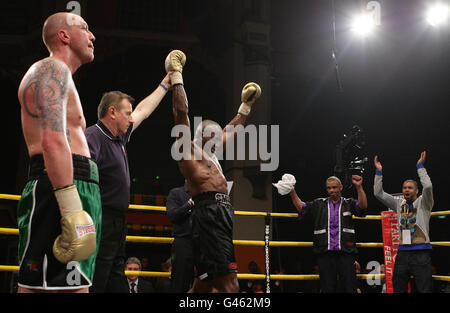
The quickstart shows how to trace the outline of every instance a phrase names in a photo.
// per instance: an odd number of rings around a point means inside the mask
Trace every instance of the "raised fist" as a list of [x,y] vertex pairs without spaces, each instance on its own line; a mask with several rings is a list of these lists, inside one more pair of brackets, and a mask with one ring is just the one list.
[[241,99],[242,103],[238,111],[239,114],[246,116],[250,113],[251,109],[251,107],[256,100],[257,99],[261,96],[261,89],[259,85],[253,82],[250,82],[245,85],[242,90]]
[[375,156],[374,161],[374,165],[376,169],[376,170],[381,171],[382,171],[382,164],[379,162],[378,157],[379,156]]
[[174,50],[170,52],[166,58],[165,63],[165,68],[167,73],[169,72],[173,72],[171,76],[171,81],[172,85],[181,84],[183,84],[182,70],[186,62],[186,56],[182,51],[178,50]]

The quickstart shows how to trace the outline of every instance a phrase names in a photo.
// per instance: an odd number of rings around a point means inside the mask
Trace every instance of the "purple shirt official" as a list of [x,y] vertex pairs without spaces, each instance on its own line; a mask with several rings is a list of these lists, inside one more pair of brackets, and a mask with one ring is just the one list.
[[[330,251],[336,251],[340,250],[339,237],[340,239],[339,219],[340,221],[339,214],[339,209],[342,201],[342,197],[334,204],[329,197],[328,199],[329,207],[330,207],[329,218],[329,223],[328,228],[329,226],[330,244]],[[302,210],[298,217],[299,221],[303,219],[307,211],[307,206],[304,201],[302,205]],[[355,215],[360,216],[364,215],[364,210],[360,209],[358,201],[356,202],[355,209]]]

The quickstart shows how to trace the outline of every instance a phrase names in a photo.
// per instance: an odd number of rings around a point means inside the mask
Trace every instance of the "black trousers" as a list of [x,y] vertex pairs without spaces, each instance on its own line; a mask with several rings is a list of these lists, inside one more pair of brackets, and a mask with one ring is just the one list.
[[317,262],[319,269],[321,292],[326,293],[344,292],[347,293],[356,293],[357,284],[354,255],[340,251],[328,251],[328,252],[317,255]]
[[125,246],[127,229],[125,214],[111,212],[104,210],[102,214],[102,230],[99,251],[97,256],[93,284],[89,291],[93,293],[102,293],[106,292],[117,293],[129,293],[128,283],[124,272],[125,268],[126,256]]
[[194,268],[193,245],[191,238],[175,238],[173,244],[172,243],[171,256],[172,271],[171,274],[171,286],[172,292],[179,293],[183,293],[187,292],[190,288],[193,282],[194,276]]
[[397,254],[394,266],[393,279],[394,293],[407,293],[408,289],[408,284],[411,275],[413,275],[415,286],[418,292],[423,293],[429,293],[433,292],[432,266],[431,261],[431,250],[414,250],[408,251],[400,250]]

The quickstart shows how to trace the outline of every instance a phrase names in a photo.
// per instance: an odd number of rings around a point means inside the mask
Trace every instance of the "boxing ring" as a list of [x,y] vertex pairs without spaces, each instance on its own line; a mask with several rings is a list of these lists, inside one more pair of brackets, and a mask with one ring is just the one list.
[[[265,261],[266,269],[265,274],[259,274],[237,273],[238,279],[262,280],[266,280],[266,290],[270,293],[269,284],[271,280],[319,280],[319,275],[312,274],[308,275],[282,274],[270,274],[270,266],[269,247],[313,247],[313,242],[277,241],[270,241],[270,218],[297,218],[299,214],[293,213],[280,213],[258,212],[239,211],[235,210],[234,215],[261,217],[265,217],[265,240],[261,241],[251,240],[233,240],[234,245],[239,246],[259,246],[265,248]],[[175,238],[167,237],[135,236],[127,236],[125,242],[157,244],[172,244]],[[135,271],[125,271],[125,275],[130,276],[163,277],[170,277],[171,272]],[[138,205],[130,204],[128,209],[133,210],[166,213],[166,208],[162,206],[158,206]],[[385,274],[357,274],[357,279],[385,279]],[[356,243],[357,248],[383,248],[383,243]],[[18,235],[20,230],[13,228],[0,228],[0,235]],[[0,265],[0,271],[19,272],[19,265]],[[5,194],[0,194],[0,199],[16,201],[20,200],[21,196]],[[365,217],[359,217],[353,216],[353,219],[366,220],[381,220],[381,216],[375,215],[369,215]],[[435,242],[431,242],[431,246],[437,246],[450,247],[450,241],[439,241]],[[450,276],[433,275],[433,280],[446,281],[450,282]],[[450,215],[450,211],[437,211],[430,214],[434,217]]]

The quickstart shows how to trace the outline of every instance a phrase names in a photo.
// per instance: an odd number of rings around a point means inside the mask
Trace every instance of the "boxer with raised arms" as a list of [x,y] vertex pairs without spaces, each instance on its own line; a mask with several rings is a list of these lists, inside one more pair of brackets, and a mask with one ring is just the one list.
[[[189,192],[194,202],[191,215],[194,252],[194,262],[197,275],[192,288],[192,292],[210,292],[215,288],[220,292],[238,292],[239,288],[232,236],[234,212],[227,191],[227,183],[215,153],[216,146],[221,145],[224,149],[231,138],[236,135],[236,125],[244,125],[253,104],[261,94],[261,89],[257,83],[249,83],[244,86],[241,97],[242,103],[236,115],[223,130],[216,122],[205,120],[198,127],[194,141],[190,141],[187,152],[178,163],[180,170],[187,182]],[[165,63],[166,71],[171,73],[171,80],[173,91],[173,113],[176,126],[184,126],[190,140],[190,123],[188,115],[188,101],[183,84],[182,70],[186,60],[186,56],[182,51],[174,50],[167,57]],[[182,140],[181,135],[176,140]]]

